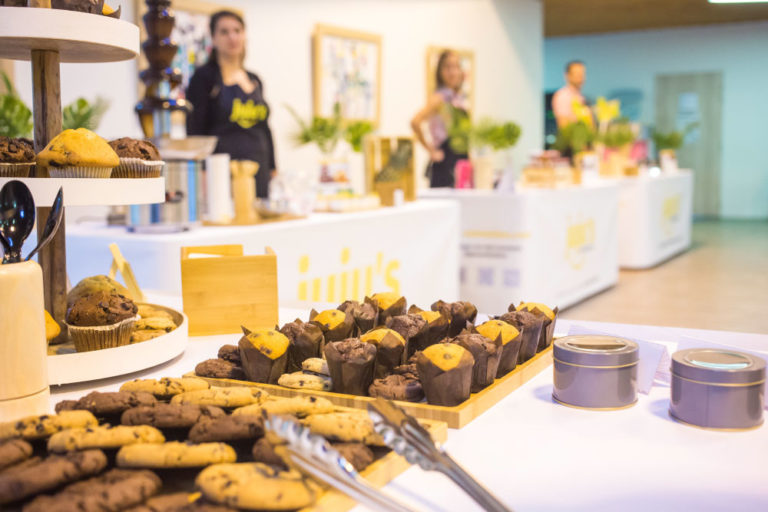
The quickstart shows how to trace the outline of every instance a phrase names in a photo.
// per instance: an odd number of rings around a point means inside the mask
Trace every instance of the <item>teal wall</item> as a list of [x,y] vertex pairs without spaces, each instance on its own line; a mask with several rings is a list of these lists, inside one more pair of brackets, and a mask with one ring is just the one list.
[[562,72],[564,64],[571,59],[581,59],[587,63],[587,81],[583,90],[588,97],[595,98],[617,89],[640,89],[643,95],[639,120],[649,124],[654,122],[654,80],[656,74],[721,71],[723,75],[721,190],[721,216],[728,218],[768,218],[768,22],[698,27],[546,39],[544,46],[544,89],[555,90],[563,84]]

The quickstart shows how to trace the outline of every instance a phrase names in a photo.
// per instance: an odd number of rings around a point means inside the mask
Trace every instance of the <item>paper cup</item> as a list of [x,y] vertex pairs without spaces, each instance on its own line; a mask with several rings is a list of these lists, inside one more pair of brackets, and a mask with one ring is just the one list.
[[51,178],[109,178],[112,172],[112,167],[94,166],[72,166],[68,167],[48,167],[49,174]]
[[67,324],[70,337],[74,343],[77,352],[83,352],[117,347],[127,345],[130,343],[131,336],[135,322],[139,319],[138,315],[122,321],[118,323],[104,326],[75,326]]
[[32,168],[34,167],[35,163],[0,163],[0,177],[28,177]]
[[165,161],[151,161],[138,158],[121,158],[118,167],[114,168],[111,178],[140,178],[161,177],[163,166],[165,165]]

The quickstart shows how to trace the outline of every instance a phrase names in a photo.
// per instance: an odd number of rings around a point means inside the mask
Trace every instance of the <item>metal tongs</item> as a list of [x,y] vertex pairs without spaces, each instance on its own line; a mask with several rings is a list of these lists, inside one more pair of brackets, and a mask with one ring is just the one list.
[[421,426],[417,421],[392,402],[380,398],[368,404],[368,412],[373,421],[375,430],[383,439],[387,446],[406,459],[409,463],[419,465],[423,470],[440,472],[449,477],[485,510],[491,512],[512,512],[462,468],[440,447],[436,445],[428,431]]
[[277,415],[269,415],[265,420],[265,429],[279,437],[287,443],[287,450],[292,463],[303,472],[335,488],[369,508],[382,512],[415,512],[414,510],[400,503],[368,484],[357,472],[351,464],[347,461],[321,437],[310,433],[308,428],[289,417]]

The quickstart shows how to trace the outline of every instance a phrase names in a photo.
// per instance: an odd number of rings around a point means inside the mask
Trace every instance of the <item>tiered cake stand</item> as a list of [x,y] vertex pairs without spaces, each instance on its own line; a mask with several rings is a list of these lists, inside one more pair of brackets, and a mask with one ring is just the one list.
[[[100,63],[130,60],[139,55],[139,28],[133,23],[98,15],[46,8],[18,7],[0,7],[0,58],[31,61],[33,84],[34,144],[36,153],[40,151],[62,130],[60,86],[60,63]],[[37,206],[38,236],[43,232],[43,226],[58,188],[63,187],[64,205],[120,205],[162,203],[165,199],[165,181],[163,177],[143,179],[50,179],[45,170],[37,170],[37,176],[21,179],[32,192]],[[65,225],[63,221],[53,241],[39,253],[39,261],[43,271],[45,294],[45,307],[62,327],[62,337],[68,334],[65,326],[67,282],[66,265]],[[166,360],[182,352],[184,346],[179,342],[176,354],[164,354]],[[186,337],[186,321],[183,328],[174,337]],[[146,361],[144,367],[159,363],[164,361]],[[13,178],[1,178],[1,185]],[[54,385],[72,377],[61,379]]]

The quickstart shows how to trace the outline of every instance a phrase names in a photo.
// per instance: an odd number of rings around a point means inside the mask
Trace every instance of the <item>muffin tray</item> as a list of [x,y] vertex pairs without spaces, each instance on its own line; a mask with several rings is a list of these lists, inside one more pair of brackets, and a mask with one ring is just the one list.
[[167,311],[173,318],[178,327],[167,334],[142,342],[119,347],[78,353],[71,342],[59,345],[49,345],[48,368],[49,385],[59,385],[89,381],[118,376],[146,369],[166,362],[183,353],[186,348],[188,340],[188,319],[183,313],[164,306],[149,304],[154,308]]
[[[415,418],[445,422],[451,428],[462,428],[509,394],[550,366],[553,360],[551,345],[529,360],[519,365],[512,371],[478,393],[473,393],[468,400],[456,406],[450,407],[400,401],[394,401]],[[184,376],[195,376],[203,379],[215,386],[225,387],[230,386],[250,386],[265,389],[272,395],[285,397],[300,396],[320,396],[326,398],[336,405],[349,408],[366,409],[369,402],[376,398],[330,392],[293,389],[277,385],[230,379],[200,377],[191,372]]]

